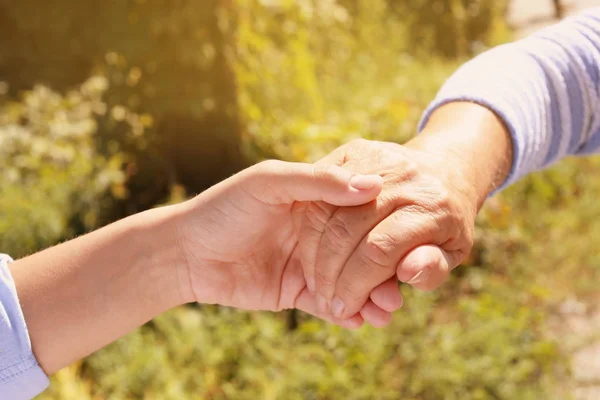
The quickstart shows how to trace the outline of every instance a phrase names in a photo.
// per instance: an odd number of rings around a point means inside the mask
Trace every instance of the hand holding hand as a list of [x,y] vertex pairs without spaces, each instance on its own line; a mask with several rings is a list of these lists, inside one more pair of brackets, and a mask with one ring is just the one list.
[[[354,206],[371,202],[381,191],[383,180],[378,174],[359,175],[337,166],[315,165],[274,161],[267,161],[254,166],[217,185],[181,206],[186,207],[179,225],[179,239],[185,260],[184,264],[189,275],[190,297],[197,302],[218,304],[245,309],[264,310],[278,310],[290,308],[297,308],[313,314],[317,314],[314,298],[305,290],[306,284],[300,263],[295,251],[305,207],[311,201],[317,201],[337,206]],[[363,322],[361,317],[351,315],[342,320],[334,321],[346,327],[360,327]]]

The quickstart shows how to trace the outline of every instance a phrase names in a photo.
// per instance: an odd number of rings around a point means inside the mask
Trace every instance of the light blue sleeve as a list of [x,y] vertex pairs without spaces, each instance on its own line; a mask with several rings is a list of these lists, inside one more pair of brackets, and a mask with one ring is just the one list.
[[510,174],[499,190],[514,182],[531,172],[545,168],[569,155],[597,153],[600,147],[600,7],[595,7],[577,16],[567,18],[562,22],[542,30],[527,38],[489,50],[462,66],[443,86],[436,98],[426,110],[418,127],[421,131],[434,110],[444,104],[455,101],[471,101],[482,105],[494,111],[505,123],[513,139],[514,160]]
[[32,399],[47,388],[49,384],[49,379],[39,365],[33,353],[26,325],[17,295],[16,288],[7,264],[12,261],[8,256],[0,254],[0,399],[13,400],[25,400]]

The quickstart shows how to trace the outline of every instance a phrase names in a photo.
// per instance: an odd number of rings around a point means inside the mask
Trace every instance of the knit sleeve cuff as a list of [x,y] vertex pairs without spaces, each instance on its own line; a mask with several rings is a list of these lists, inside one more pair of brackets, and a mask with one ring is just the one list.
[[538,87],[541,79],[529,79],[533,76],[545,73],[531,56],[521,51],[513,44],[502,46],[481,55],[462,66],[453,76],[448,79],[434,100],[426,109],[419,124],[418,131],[422,131],[434,111],[445,104],[453,102],[472,102],[487,108],[496,114],[504,123],[512,139],[513,153],[513,160],[508,177],[490,196],[505,188],[529,173],[541,168],[544,164],[550,140],[546,137],[550,121],[539,116],[534,110],[535,104],[548,102],[546,93]]

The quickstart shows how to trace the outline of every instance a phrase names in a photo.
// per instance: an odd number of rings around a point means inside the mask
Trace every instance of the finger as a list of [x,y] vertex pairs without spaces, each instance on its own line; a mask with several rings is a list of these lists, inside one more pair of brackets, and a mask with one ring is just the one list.
[[440,242],[438,235],[439,227],[434,219],[423,215],[409,207],[404,207],[392,213],[367,234],[353,253],[344,267],[337,281],[335,288],[335,296],[331,303],[331,311],[334,317],[344,319],[360,310],[374,288],[396,275],[398,262],[403,259],[409,251],[425,242]]
[[311,294],[316,294],[315,271],[315,267],[317,260],[317,256],[322,235],[329,220],[339,207],[323,202],[307,202],[305,205],[301,227],[299,233],[299,239],[298,244],[301,256],[301,261],[304,274],[308,289]]
[[363,326],[364,320],[362,316],[358,313],[345,320],[334,318],[328,313],[321,313],[317,310],[317,306],[313,295],[310,294],[307,289],[306,289],[301,292],[296,301],[296,308],[319,318],[336,324],[347,329],[357,329]]
[[[301,226],[299,232],[299,247],[301,258],[301,262],[307,286],[310,293],[314,295],[316,291],[315,276],[315,268],[320,241],[326,225],[331,217],[339,207],[325,202],[307,202],[305,204]],[[315,163],[317,165],[332,165],[339,166],[343,165],[346,154],[345,146],[342,146],[329,154]]]
[[[334,318],[328,313],[324,314],[318,312],[314,298],[308,291],[302,280],[303,272],[300,263],[299,253],[294,252],[290,258],[289,265],[286,269],[288,276],[282,280],[278,304],[274,309],[279,310],[296,308],[327,321],[331,322],[345,328],[352,329],[360,328],[365,323],[359,313],[346,320],[338,320]],[[292,293],[297,293],[297,295],[289,296]]]
[[382,190],[383,180],[379,175],[361,175],[337,166],[308,164],[302,163],[292,163],[274,160],[269,160],[248,169],[246,174],[250,175],[247,189],[251,195],[265,203],[274,205],[289,204],[299,201],[324,201],[331,204],[341,206],[353,206],[367,203],[376,198]]
[[452,269],[456,267],[461,261],[459,252],[448,252],[437,246],[431,245],[427,245],[416,248],[412,251],[398,264],[397,271],[397,276],[400,281],[407,283],[420,290],[427,291],[435,290],[447,280]]
[[383,310],[376,305],[372,301],[368,301],[361,310],[360,314],[364,320],[364,321],[377,328],[382,328],[388,325],[391,321],[392,317],[391,313]]
[[[362,206],[347,208],[338,208],[332,217],[326,222],[319,244],[315,267],[315,281],[317,296],[321,309],[328,309],[335,294],[336,283],[346,264],[365,236],[394,210],[394,205],[384,193],[378,199]],[[370,291],[363,293],[367,296]]]
[[383,310],[388,312],[392,312],[396,311],[402,307],[403,301],[402,295],[401,295],[396,277],[393,277],[378,286],[371,292],[370,297],[371,301],[377,306]]

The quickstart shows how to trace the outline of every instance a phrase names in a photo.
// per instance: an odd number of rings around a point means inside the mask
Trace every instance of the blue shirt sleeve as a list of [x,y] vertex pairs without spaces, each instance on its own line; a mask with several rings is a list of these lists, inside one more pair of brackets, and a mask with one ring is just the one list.
[[21,400],[29,400],[36,396],[47,388],[49,384],[49,379],[39,365],[33,353],[25,321],[18,298],[15,285],[7,265],[12,261],[8,256],[0,254],[0,399]]
[[503,188],[531,172],[545,168],[567,156],[600,152],[600,7],[595,7],[577,16],[571,17],[558,24],[541,30],[527,38],[489,50],[465,64],[444,84],[437,97],[425,112],[418,129],[423,128],[434,110],[444,104],[455,101],[468,101],[477,103],[491,109],[504,121],[513,140],[513,165],[507,180],[499,189]]

